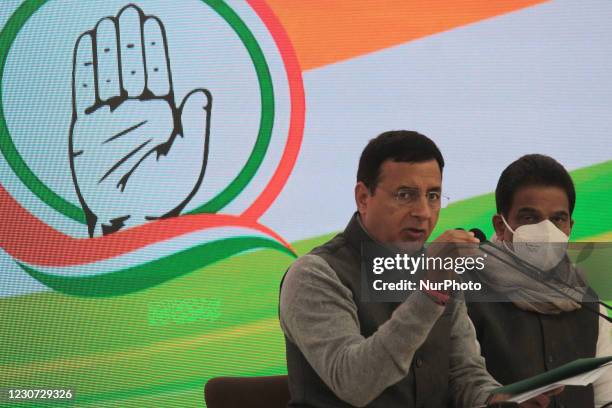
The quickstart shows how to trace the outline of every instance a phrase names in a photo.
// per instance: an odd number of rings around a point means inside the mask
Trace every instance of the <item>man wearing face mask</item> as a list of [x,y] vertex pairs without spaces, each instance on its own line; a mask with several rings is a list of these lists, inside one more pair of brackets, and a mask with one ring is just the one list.
[[[485,268],[474,275],[483,285],[482,293],[495,302],[468,302],[468,313],[474,324],[488,371],[504,385],[544,372],[579,358],[612,355],[610,335],[612,325],[584,308],[597,308],[597,303],[591,302],[598,297],[586,284],[581,272],[573,266],[566,255],[567,244],[574,222],[572,218],[576,196],[574,185],[570,176],[560,163],[547,156],[534,154],[521,157],[503,170],[496,189],[497,214],[492,217],[496,235],[490,241],[501,249],[500,254],[504,260],[525,271],[514,256],[546,272],[546,285],[489,256]],[[552,407],[601,407],[612,400],[612,370],[588,387],[567,387],[564,393],[553,398]],[[591,296],[590,303],[577,302],[550,289],[550,285],[574,299],[583,300]]]

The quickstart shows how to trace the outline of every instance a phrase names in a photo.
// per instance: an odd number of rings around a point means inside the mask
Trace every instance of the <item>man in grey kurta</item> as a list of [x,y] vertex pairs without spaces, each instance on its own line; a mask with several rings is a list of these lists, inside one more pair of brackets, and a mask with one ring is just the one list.
[[[296,261],[285,275],[280,294],[280,320],[286,339],[291,407],[347,407],[351,406],[386,407],[472,407],[484,404],[499,384],[488,374],[464,302],[447,297],[448,293],[415,291],[402,303],[369,303],[361,300],[360,283],[361,244],[368,241],[393,245],[409,242],[423,245],[436,225],[442,199],[441,186],[443,160],[439,150],[431,140],[415,132],[395,131],[384,133],[368,143],[360,159],[355,196],[358,211],[352,218],[344,232]],[[442,233],[436,242],[476,243],[477,239],[469,232],[454,230]],[[440,280],[450,277],[443,272],[427,271],[430,280]],[[493,401],[502,400],[494,395]]]

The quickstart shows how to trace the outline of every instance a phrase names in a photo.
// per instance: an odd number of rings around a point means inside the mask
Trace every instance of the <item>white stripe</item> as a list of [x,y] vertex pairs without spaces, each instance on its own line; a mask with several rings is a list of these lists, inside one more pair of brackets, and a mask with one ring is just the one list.
[[28,265],[39,271],[50,274],[66,276],[90,276],[128,268],[163,258],[200,245],[222,239],[244,236],[270,237],[255,230],[239,227],[221,227],[195,232],[164,241],[153,244],[129,253],[89,264],[65,267],[44,267],[33,265]]
[[611,1],[558,1],[529,8],[350,60],[306,72],[307,117],[303,148],[290,181],[270,210],[260,220],[292,241],[343,229],[355,207],[353,191],[359,156],[367,141],[383,131],[395,129],[417,130],[431,137],[441,149],[447,164],[444,173],[444,191],[454,201],[493,191],[503,168],[523,154],[536,152],[551,155],[571,169],[612,159],[610,136],[612,129],[612,48]]

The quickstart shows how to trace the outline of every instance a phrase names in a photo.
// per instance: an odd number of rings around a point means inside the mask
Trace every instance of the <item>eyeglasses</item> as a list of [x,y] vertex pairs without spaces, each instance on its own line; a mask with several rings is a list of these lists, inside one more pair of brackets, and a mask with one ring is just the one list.
[[[423,193],[417,188],[402,187],[395,192],[390,192],[382,189],[391,195],[401,206],[411,206],[418,202]],[[428,206],[433,209],[446,208],[450,200],[448,196],[443,195],[438,191],[428,191],[424,193]]]

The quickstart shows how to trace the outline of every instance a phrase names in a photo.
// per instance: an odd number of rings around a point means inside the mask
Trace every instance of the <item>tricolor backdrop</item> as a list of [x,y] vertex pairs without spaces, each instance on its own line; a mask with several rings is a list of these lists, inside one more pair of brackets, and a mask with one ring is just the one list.
[[414,129],[435,139],[445,157],[444,192],[452,198],[434,233],[458,226],[478,227],[490,234],[494,187],[502,168],[523,154],[537,152],[553,156],[571,170],[578,191],[573,241],[610,241],[612,233],[612,3],[605,0],[503,0],[375,1],[195,0],[89,1],[67,0],[3,0],[0,9],[0,387],[70,387],[76,389],[76,405],[87,407],[203,407],[203,384],[211,377],[226,375],[265,375],[286,373],[283,337],[277,320],[278,288],[283,273],[293,260],[344,227],[354,209],[353,192],[358,155],[369,139],[388,129]]

